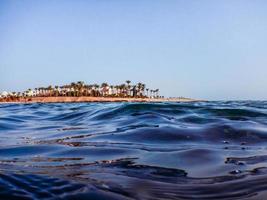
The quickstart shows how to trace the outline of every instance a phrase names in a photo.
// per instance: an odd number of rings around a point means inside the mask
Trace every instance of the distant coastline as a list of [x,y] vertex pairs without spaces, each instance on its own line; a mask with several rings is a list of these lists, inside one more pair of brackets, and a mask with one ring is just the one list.
[[197,100],[188,98],[137,98],[131,98],[111,97],[87,97],[84,96],[80,97],[24,97],[13,99],[3,99],[0,103],[66,103],[93,102],[194,102],[199,101],[201,100]]
[[131,84],[131,80],[126,80],[125,83],[117,85],[111,85],[105,82],[100,85],[94,84],[89,85],[82,81],[74,82],[66,85],[60,86],[54,86],[42,87],[31,89],[21,92],[5,92],[0,93],[0,103],[29,103],[33,102],[45,103],[86,102],[187,102],[198,101],[193,99],[181,97],[173,98],[166,98],[159,94],[159,89],[155,89],[147,88],[145,84],[140,82],[136,84]]

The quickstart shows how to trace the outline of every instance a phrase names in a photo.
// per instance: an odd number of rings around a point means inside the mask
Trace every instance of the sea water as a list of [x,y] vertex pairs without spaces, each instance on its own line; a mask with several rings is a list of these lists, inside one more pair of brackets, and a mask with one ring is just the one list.
[[107,199],[236,199],[264,199],[267,193],[267,102],[258,101],[224,102],[164,103],[64,103],[0,104],[0,199]]

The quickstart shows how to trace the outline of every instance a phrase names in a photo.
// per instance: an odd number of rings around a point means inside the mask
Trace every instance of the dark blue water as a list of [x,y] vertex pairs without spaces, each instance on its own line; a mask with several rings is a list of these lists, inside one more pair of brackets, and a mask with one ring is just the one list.
[[210,102],[188,103],[110,103],[30,104],[0,104],[0,199],[56,199],[60,198],[69,199],[247,199],[264,199],[267,194],[267,102]]

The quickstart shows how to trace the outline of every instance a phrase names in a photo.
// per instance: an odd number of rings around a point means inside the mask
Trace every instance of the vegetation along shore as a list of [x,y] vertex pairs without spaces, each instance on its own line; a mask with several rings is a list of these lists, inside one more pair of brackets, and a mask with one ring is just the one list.
[[128,79],[125,83],[118,85],[110,85],[107,83],[102,83],[101,85],[95,84],[87,85],[83,81],[73,82],[69,84],[61,86],[54,86],[42,87],[31,89],[21,92],[7,92],[5,91],[0,94],[0,102],[19,102],[23,103],[28,102],[44,102],[42,103],[51,102],[125,102],[160,102],[171,101],[175,102],[180,101],[197,101],[192,99],[182,97],[174,98],[165,98],[159,94],[159,89],[154,89],[146,88],[146,85],[142,83],[139,83],[132,85]]

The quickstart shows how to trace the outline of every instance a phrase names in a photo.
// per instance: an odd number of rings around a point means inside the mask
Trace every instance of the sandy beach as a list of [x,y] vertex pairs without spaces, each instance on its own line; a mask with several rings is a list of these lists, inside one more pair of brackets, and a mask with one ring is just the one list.
[[22,98],[13,100],[9,99],[10,100],[4,100],[0,103],[63,103],[82,102],[190,102],[201,101],[199,100],[192,99],[186,98],[129,98],[109,97],[29,97],[25,98]]

